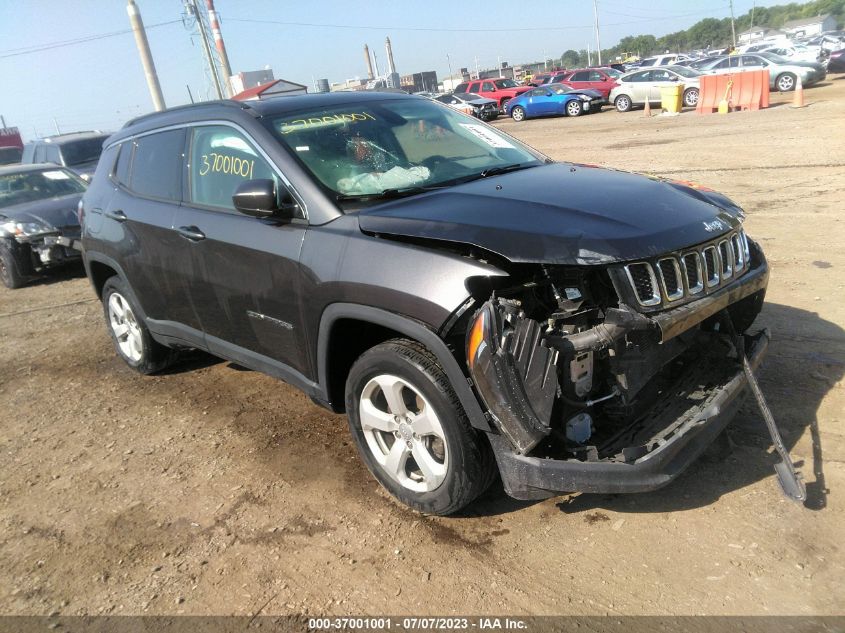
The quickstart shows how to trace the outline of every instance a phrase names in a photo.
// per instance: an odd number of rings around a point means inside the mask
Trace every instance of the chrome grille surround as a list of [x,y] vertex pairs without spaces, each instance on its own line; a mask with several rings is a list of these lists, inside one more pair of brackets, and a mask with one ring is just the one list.
[[742,229],[723,235],[712,241],[649,261],[634,262],[623,266],[636,302],[641,306],[653,309],[661,305],[690,300],[699,295],[707,294],[744,273],[751,266],[748,240]]
[[684,296],[684,284],[683,279],[678,261],[675,257],[669,257],[658,260],[657,267],[661,286],[665,293],[666,297],[669,301],[676,301]]
[[701,259],[701,255],[697,252],[693,251],[684,254],[681,258],[681,265],[687,286],[687,290],[688,294],[693,295],[697,294],[704,289],[704,279]]
[[[661,297],[659,288],[655,274],[652,265],[646,261],[625,266],[625,271],[638,302],[642,305],[647,307],[657,305],[661,303]],[[642,273],[647,275],[645,280],[641,279]],[[645,285],[644,281],[648,282],[649,286]]]

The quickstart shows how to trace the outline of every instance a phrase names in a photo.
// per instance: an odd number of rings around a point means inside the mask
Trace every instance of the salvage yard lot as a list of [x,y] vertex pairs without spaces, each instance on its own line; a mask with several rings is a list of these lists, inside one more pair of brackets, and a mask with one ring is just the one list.
[[164,375],[144,378],[131,372],[113,352],[98,304],[85,278],[70,273],[17,291],[0,290],[0,603],[4,614],[281,614],[286,613],[331,614],[834,614],[842,612],[845,428],[845,216],[845,76],[834,76],[805,94],[809,106],[798,111],[787,106],[791,96],[774,95],[771,110],[727,115],[643,118],[641,111],[495,124],[553,157],[691,180],[724,192],[746,209],[748,233],[762,243],[773,269],[766,306],[757,324],[771,328],[773,339],[760,379],[785,438],[809,486],[807,508],[785,500],[776,485],[765,426],[748,400],[728,432],[733,449],[726,457],[713,450],[668,488],[643,495],[569,495],[537,503],[515,502],[494,489],[459,518],[423,517],[395,504],[380,490],[354,452],[344,417],[330,414],[284,383],[198,354]]

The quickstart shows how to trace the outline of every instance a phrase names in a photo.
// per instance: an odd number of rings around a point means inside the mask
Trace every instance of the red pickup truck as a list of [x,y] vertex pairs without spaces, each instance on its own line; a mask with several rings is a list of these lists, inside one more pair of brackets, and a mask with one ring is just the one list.
[[531,89],[533,86],[522,86],[510,79],[497,79],[490,79],[476,80],[459,84],[454,91],[456,93],[474,93],[486,98],[494,99],[498,104],[500,111],[504,113],[504,106],[511,99]]

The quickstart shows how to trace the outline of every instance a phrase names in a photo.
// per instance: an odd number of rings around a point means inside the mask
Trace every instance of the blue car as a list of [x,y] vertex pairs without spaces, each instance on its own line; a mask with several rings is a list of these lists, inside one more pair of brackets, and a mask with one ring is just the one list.
[[585,113],[600,109],[602,100],[600,92],[589,90],[576,90],[568,86],[556,83],[541,86],[528,91],[508,101],[505,106],[505,113],[515,121],[519,122],[529,118],[554,115],[578,116]]

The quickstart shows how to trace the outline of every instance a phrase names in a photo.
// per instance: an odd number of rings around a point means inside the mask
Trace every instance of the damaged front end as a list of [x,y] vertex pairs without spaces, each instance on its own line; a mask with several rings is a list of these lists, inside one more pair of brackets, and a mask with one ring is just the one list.
[[[734,341],[720,324],[727,317],[738,332],[745,332],[761,309],[769,272],[762,251],[739,231],[710,242],[651,260],[601,267],[540,266],[525,274],[518,285],[497,289],[472,318],[465,337],[469,374],[499,434],[490,435],[507,493],[519,499],[544,498],[558,492],[631,492],[655,489],[670,482],[709,445],[733,417],[747,384]],[[745,336],[744,347],[751,367],[757,367],[767,348],[768,334]]]

